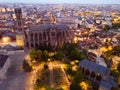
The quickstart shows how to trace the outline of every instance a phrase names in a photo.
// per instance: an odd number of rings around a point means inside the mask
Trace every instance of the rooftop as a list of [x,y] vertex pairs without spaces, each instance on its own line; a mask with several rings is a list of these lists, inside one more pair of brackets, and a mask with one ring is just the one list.
[[83,60],[78,64],[85,67],[97,73],[101,73],[100,74],[105,76],[106,75],[109,73],[109,68],[107,67],[105,67],[94,62],[84,59],[85,60]]
[[19,50],[23,50],[23,48],[18,46],[6,45],[2,48],[8,51]]
[[104,81],[101,81],[100,86],[103,90],[111,90],[112,86],[112,85]]
[[29,29],[32,30],[49,30],[53,29],[58,30],[69,30],[69,27],[65,24],[41,24],[39,25],[35,25],[29,26]]

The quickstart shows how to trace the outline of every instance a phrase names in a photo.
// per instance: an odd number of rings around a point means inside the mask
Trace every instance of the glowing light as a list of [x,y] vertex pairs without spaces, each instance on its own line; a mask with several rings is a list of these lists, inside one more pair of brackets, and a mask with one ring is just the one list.
[[47,88],[44,87],[40,88],[40,90],[47,90],[45,89]]
[[76,60],[74,61],[77,63],[80,61]]
[[18,46],[24,46],[24,35],[22,34],[17,34],[16,37],[16,41]]
[[2,40],[3,43],[9,43],[10,42],[10,38],[8,37],[3,37]]
[[73,61],[69,63],[72,65],[75,65],[75,62]]
[[78,66],[76,65],[77,66],[73,66],[72,69],[73,71],[77,71]]
[[77,37],[75,37],[74,40],[75,43],[77,43]]
[[112,50],[113,49],[111,45],[110,47],[109,45],[108,50]]
[[101,51],[105,52],[109,51],[113,49],[112,46],[108,46],[106,49],[106,47],[102,47],[101,50]]
[[81,82],[80,85],[81,86],[83,90],[88,90],[88,86],[85,82]]

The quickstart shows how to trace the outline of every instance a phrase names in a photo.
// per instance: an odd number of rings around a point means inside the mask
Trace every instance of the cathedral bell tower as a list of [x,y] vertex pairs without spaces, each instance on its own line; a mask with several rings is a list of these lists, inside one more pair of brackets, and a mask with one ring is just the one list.
[[15,12],[16,20],[16,26],[15,24],[16,28],[16,31],[15,29],[16,35],[16,41],[18,46],[20,46],[24,47],[24,32],[23,27],[22,16],[22,12],[21,8],[15,8]]

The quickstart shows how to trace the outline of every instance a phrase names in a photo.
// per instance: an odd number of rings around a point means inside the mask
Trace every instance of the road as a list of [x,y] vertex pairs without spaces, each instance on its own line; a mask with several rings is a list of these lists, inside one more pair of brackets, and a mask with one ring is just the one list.
[[10,68],[8,69],[7,74],[6,72],[7,78],[4,80],[3,80],[0,86],[0,90],[31,90],[31,86],[32,82],[30,78],[32,74],[33,73],[27,73],[23,71],[22,67],[22,63],[24,58],[27,53],[22,54],[10,55],[10,57],[12,60],[12,64]]

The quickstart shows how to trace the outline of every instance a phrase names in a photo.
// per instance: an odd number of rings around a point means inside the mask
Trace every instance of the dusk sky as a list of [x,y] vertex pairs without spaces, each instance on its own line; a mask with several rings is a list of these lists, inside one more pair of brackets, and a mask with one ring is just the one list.
[[27,3],[75,3],[88,4],[120,4],[120,0],[0,0],[0,2],[7,2],[14,3],[18,2]]

